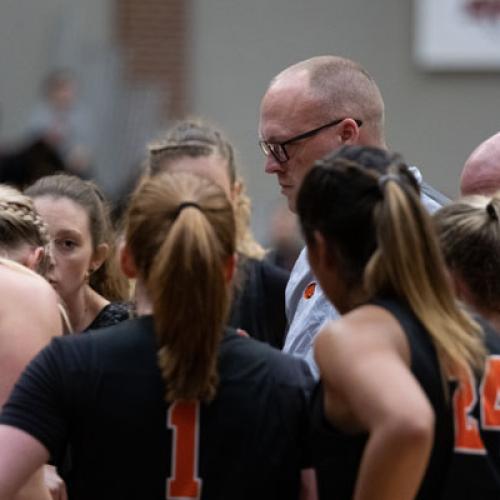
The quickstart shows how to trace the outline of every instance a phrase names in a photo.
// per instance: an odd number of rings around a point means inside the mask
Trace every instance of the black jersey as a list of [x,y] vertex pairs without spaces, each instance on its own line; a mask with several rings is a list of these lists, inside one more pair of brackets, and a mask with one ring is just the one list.
[[486,322],[480,318],[476,318],[483,328],[488,355],[483,372],[479,377],[470,372],[458,385],[453,396],[453,408],[455,431],[454,452],[449,472],[445,498],[451,500],[500,500],[500,411],[499,407],[500,385],[500,335]]
[[178,402],[168,405],[164,401],[165,388],[158,368],[152,317],[144,317],[81,336],[57,338],[32,361],[17,384],[0,417],[0,423],[14,426],[28,432],[45,446],[56,464],[64,454],[67,445],[71,445],[73,465],[68,485],[72,499],[202,499],[209,500],[260,499],[293,499],[298,497],[300,471],[306,459],[304,452],[308,421],[308,397],[312,382],[307,366],[303,361],[287,356],[264,344],[228,331],[221,344],[219,358],[219,384],[216,398],[209,404]]
[[230,327],[243,329],[252,337],[265,342],[279,349],[283,347],[286,325],[285,302],[285,290],[289,276],[289,272],[264,260],[259,260],[239,255],[238,260],[238,270],[229,322]]
[[123,302],[111,302],[101,309],[101,310],[91,323],[83,332],[86,332],[112,326],[126,320],[130,319],[132,307],[131,304]]
[[[434,442],[430,461],[417,496],[418,500],[435,500],[441,498],[447,471],[451,457],[453,445],[453,431],[451,407],[447,402],[437,357],[432,341],[424,328],[408,306],[402,302],[395,299],[374,300],[373,303],[389,311],[399,322],[407,338],[411,355],[411,370],[427,396],[435,412],[435,429]],[[368,436],[366,433],[349,434],[333,427],[325,420],[322,389],[320,385],[314,395],[311,434],[312,460],[317,472],[319,495],[321,499],[347,500],[352,498],[359,467]]]

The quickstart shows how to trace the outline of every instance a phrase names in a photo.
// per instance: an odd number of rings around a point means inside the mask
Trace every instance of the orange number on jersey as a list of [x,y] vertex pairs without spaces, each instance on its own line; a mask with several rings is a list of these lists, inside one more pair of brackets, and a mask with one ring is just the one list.
[[167,500],[179,500],[200,499],[202,482],[197,476],[198,460],[199,416],[199,402],[176,401],[169,407],[167,421],[167,425],[173,432],[173,439],[172,437],[173,449],[171,459],[171,477],[167,482]]
[[453,399],[454,422],[455,430],[455,451],[464,453],[479,454],[486,454],[485,449],[480,436],[478,422],[473,416],[469,415],[477,401],[477,394],[474,379],[472,372],[468,369],[466,378],[462,378],[454,394]]
[[489,356],[487,361],[481,389],[481,424],[484,429],[495,430],[500,430],[500,355]]

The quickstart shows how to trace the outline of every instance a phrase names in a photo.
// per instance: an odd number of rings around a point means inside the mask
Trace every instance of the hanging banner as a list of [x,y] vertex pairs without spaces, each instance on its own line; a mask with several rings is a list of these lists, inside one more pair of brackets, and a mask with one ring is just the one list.
[[414,0],[414,55],[416,63],[424,69],[437,70],[500,70],[500,0]]

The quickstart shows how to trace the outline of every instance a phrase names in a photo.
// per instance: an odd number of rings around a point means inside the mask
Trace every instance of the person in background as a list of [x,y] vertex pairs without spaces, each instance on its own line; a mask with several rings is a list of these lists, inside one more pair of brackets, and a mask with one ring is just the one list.
[[237,174],[233,148],[227,139],[214,127],[200,120],[186,120],[177,123],[167,131],[163,139],[150,145],[147,173],[152,176],[162,172],[186,172],[204,176],[221,186],[234,206],[236,220],[238,260],[231,311],[229,317],[229,325],[242,329],[254,338],[264,341],[278,348],[282,348],[286,324],[284,301],[284,294],[289,273],[263,260],[266,252],[255,240],[250,229],[251,205],[243,180]]
[[40,179],[26,190],[25,194],[32,198],[37,211],[46,223],[50,234],[52,264],[46,276],[61,298],[66,308],[73,331],[82,332],[111,325],[129,318],[129,305],[122,301],[128,300],[128,282],[118,268],[115,256],[115,235],[110,222],[107,205],[103,194],[95,184],[70,175],[53,175]]
[[269,246],[270,250],[266,255],[266,260],[289,271],[291,271],[303,247],[303,243],[295,214],[287,209],[286,205],[280,204],[272,211],[270,219],[268,233]]
[[132,197],[126,220],[125,241],[121,262],[127,276],[137,278],[137,318],[88,335],[70,336],[55,340],[30,363],[0,415],[0,498],[10,498],[28,476],[50,457],[56,461],[69,443],[73,449],[74,473],[68,487],[70,498],[114,499],[175,498],[217,500],[291,500],[299,499],[301,469],[307,459],[305,439],[308,433],[308,402],[313,380],[305,363],[225,327],[230,303],[230,282],[235,270],[236,230],[232,207],[223,189],[206,179],[189,174],[160,174],[143,180]]
[[446,275],[444,263],[430,217],[421,203],[418,182],[400,157],[374,147],[345,146],[316,163],[306,176],[299,191],[296,205],[312,268],[329,300],[335,304],[341,316],[338,320],[325,323],[315,340],[314,351],[322,382],[313,407],[313,463],[316,467],[320,498],[353,499],[437,500],[442,497],[453,444],[453,420],[449,403],[449,380],[461,378],[465,370],[482,368],[485,356],[481,328],[458,305]]
[[77,97],[78,91],[76,77],[69,69],[56,69],[47,76],[42,86],[42,99],[34,110],[29,120],[27,135],[30,142],[42,139],[55,148],[67,168],[72,173],[84,177],[89,177],[92,158],[91,143],[91,129],[89,117],[85,111],[78,104]]

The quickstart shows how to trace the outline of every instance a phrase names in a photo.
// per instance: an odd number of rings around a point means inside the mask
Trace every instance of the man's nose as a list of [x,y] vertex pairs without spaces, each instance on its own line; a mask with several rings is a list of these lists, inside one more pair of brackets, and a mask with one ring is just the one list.
[[283,173],[284,171],[284,165],[278,162],[277,161],[271,153],[270,155],[266,157],[265,168],[265,172],[269,174]]

